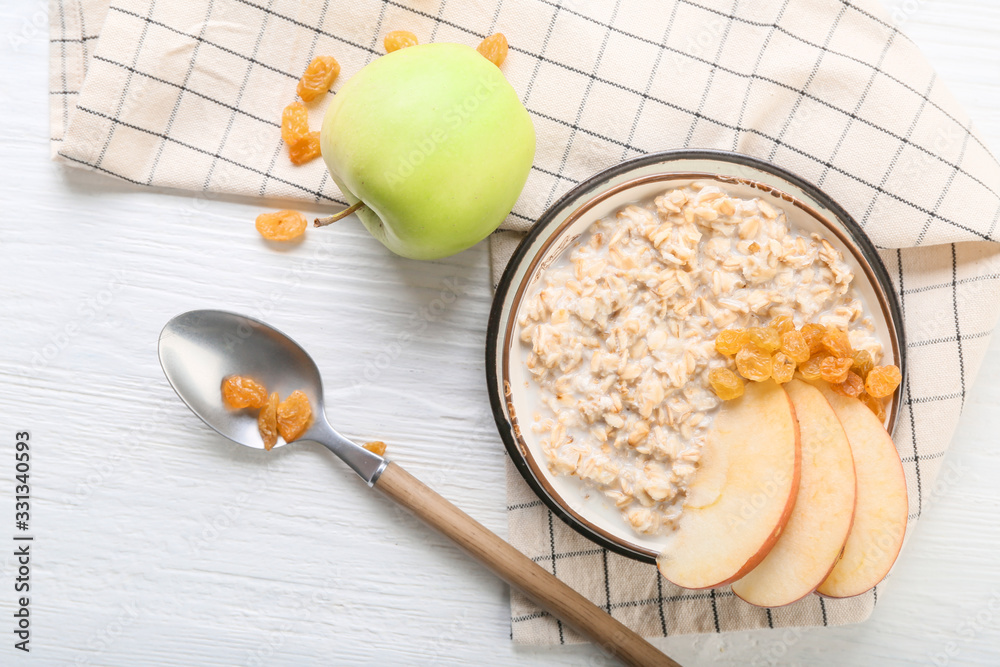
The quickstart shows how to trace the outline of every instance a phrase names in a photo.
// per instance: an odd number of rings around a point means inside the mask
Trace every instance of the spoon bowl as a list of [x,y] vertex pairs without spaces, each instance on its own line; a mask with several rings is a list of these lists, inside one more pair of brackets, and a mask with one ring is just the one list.
[[[384,459],[345,438],[330,426],[325,413],[321,375],[315,363],[305,350],[283,332],[253,318],[218,310],[195,310],[176,316],[167,323],[160,334],[158,345],[159,361],[168,381],[185,404],[211,428],[234,442],[256,449],[265,448],[258,430],[256,410],[231,410],[224,405],[221,395],[221,383],[226,377],[239,374],[251,377],[283,398],[297,389],[308,397],[314,416],[312,424],[299,439],[317,442],[327,447],[346,462],[371,486],[385,465]],[[289,444],[280,438],[275,447]]]

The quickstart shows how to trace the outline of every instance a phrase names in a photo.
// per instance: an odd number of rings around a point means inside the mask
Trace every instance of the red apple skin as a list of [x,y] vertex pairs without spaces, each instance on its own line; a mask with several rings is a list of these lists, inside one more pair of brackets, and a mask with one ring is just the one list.
[[[862,595],[868,592],[873,588],[884,580],[895,563],[901,550],[902,541],[901,539],[899,545],[895,550],[893,554],[892,561],[887,569],[886,568],[881,577],[877,582],[868,588],[849,595],[837,595],[815,591],[816,595],[829,599],[845,599]],[[831,575],[839,560],[831,568],[827,576]]]
[[[832,561],[823,576],[819,578],[817,585],[811,590],[806,592],[801,596],[782,605],[763,607],[766,608],[775,608],[792,605],[816,593],[816,589],[827,579],[843,555],[844,545],[842,545],[836,557]],[[854,523],[854,519],[856,515],[857,501],[857,496],[855,492],[854,500],[845,538],[845,545],[847,535],[849,535]],[[735,595],[749,604],[756,606],[762,606],[744,598],[735,588],[733,591]],[[855,490],[857,486],[857,473],[855,468],[852,464],[851,470]],[[800,452],[801,450],[801,441],[800,443]],[[801,474],[801,465],[799,469]]]
[[793,511],[801,476],[801,439],[794,407],[786,392],[785,397],[788,401],[793,420],[796,426],[795,431],[795,461],[793,474],[792,489],[779,520],[772,533],[767,540],[755,554],[735,573],[730,577],[714,586],[709,586],[692,590],[702,590],[729,585],[746,575],[760,563],[768,554],[781,534]]
[[692,590],[706,590],[728,585],[743,577],[761,562],[768,554],[780,535],[792,513],[797,495],[801,472],[801,440],[793,404],[787,394],[782,388],[782,392],[792,418],[794,445],[794,462],[790,490],[783,509],[772,532],[756,552],[751,556],[734,572],[720,581],[702,586],[689,586],[672,580],[660,569],[661,573],[667,580],[676,585]]
[[[815,587],[813,590],[808,592],[800,597],[784,605],[780,605],[779,607],[788,606],[796,603],[812,595],[819,595],[822,597],[831,597],[829,596],[824,596],[816,591]],[[841,549],[840,555],[831,563],[829,568],[824,575],[820,584],[828,578],[839,561],[844,549]],[[855,515],[852,511],[851,522],[851,528],[853,528],[854,518]],[[738,597],[740,596],[734,590],[734,594]],[[750,605],[755,603],[747,601]],[[855,474],[855,485],[856,483],[856,472]],[[765,607],[768,608],[778,608],[776,607]]]
[[[818,590],[815,591],[815,595],[829,599],[846,599],[864,594],[868,592],[873,588],[884,580],[891,568],[895,563],[901,550],[902,540],[893,554],[892,562],[882,575],[878,581],[870,587],[859,592],[848,595],[835,595],[821,592]],[[827,578],[831,574],[839,561],[839,558],[830,569]]]
[[[840,552],[824,576],[823,581],[827,579],[842,557],[843,555],[844,548],[841,548]],[[855,502],[854,511],[852,511],[851,522],[850,528],[847,534],[850,534],[850,530],[853,530],[855,517],[856,517],[857,499],[855,495]],[[857,484],[857,474],[855,469],[854,474],[855,488]],[[813,593],[821,595],[814,590]],[[802,599],[809,596],[802,596],[804,597],[799,599]]]
[[[865,594],[884,579],[895,563],[901,549],[904,540],[907,527],[907,521],[905,515],[902,524],[902,532],[899,537],[898,542],[893,550],[891,558],[886,560],[886,565],[877,577],[872,577],[870,585],[858,586],[848,594],[839,595],[822,591],[830,576],[843,558],[843,553],[831,569],[830,575],[819,587],[816,592],[818,596],[834,599],[843,599]],[[889,434],[885,431],[884,435],[892,447],[892,451],[895,455],[891,460],[894,478],[901,481],[900,489],[902,496],[902,503],[908,513],[908,501],[904,470],[898,452]],[[849,399],[836,394],[823,381],[810,382],[822,391],[836,411],[838,410],[838,403],[850,400],[857,401],[857,399]],[[884,432],[886,428],[873,415],[872,418]],[[855,458],[855,465],[856,479],[858,479],[857,470],[857,458]],[[857,507],[854,519],[857,520]]]

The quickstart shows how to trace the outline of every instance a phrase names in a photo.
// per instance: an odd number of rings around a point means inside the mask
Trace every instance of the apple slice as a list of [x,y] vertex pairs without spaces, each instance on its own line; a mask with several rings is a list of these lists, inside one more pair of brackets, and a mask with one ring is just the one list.
[[703,449],[699,468],[687,491],[684,508],[676,530],[657,560],[660,573],[672,583],[689,589],[704,589],[731,583],[753,569],[768,553],[787,521],[792,509],[799,481],[800,454],[798,429],[791,403],[785,391],[771,380],[761,383],[749,383],[742,397],[724,404],[717,416]]
[[895,561],[902,544],[908,518],[908,503],[906,483],[900,458],[891,438],[878,418],[859,400],[837,394],[826,383],[818,382],[815,386],[822,392],[836,413],[847,435],[853,453],[857,482],[857,495],[854,522],[841,558],[817,592],[828,597],[843,598],[862,594],[876,585],[884,578]]
[[744,577],[733,583],[732,590],[740,598],[752,604],[765,607],[775,607],[790,604],[812,593],[827,577],[837,562],[850,532],[855,507],[856,483],[853,458],[847,436],[834,410],[819,390],[799,380],[793,380],[783,386],[791,400],[799,426],[802,457],[799,487],[793,511],[784,530],[764,560]]

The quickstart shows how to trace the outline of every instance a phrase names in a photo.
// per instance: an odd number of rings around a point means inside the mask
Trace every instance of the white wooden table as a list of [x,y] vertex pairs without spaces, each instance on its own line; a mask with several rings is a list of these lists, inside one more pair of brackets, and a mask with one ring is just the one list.
[[[44,30],[16,50],[0,39],[0,177],[0,546],[0,664],[78,665],[604,664],[607,660],[590,646],[524,650],[510,643],[507,592],[497,580],[363,485],[317,447],[301,446],[266,455],[228,444],[210,432],[179,402],[164,381],[156,359],[155,340],[163,323],[178,311],[215,306],[260,315],[296,336],[316,357],[327,379],[332,418],[346,434],[389,441],[391,455],[489,527],[505,534],[503,452],[488,413],[483,374],[483,346],[489,298],[485,246],[441,262],[419,263],[391,257],[355,223],[311,233],[306,243],[282,254],[264,246],[252,229],[258,208],[248,203],[137,190],[99,176],[59,167],[48,160],[46,90],[47,44]],[[837,629],[669,638],[662,646],[683,664],[762,665],[1000,664],[1000,455],[1000,356],[989,356],[973,389],[941,483],[870,623]],[[899,19],[970,111],[994,150],[1000,150],[1000,9],[994,0],[895,0]],[[32,434],[31,654],[13,650],[13,436],[24,429]],[[18,32],[45,4],[35,2],[5,3],[0,11],[0,36]],[[431,304],[455,289],[460,297],[442,310]]]

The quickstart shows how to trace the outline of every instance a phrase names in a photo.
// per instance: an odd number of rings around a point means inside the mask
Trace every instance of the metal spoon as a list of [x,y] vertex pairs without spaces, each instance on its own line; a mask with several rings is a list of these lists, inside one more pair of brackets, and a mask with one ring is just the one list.
[[280,331],[252,318],[221,311],[201,310],[180,314],[168,322],[159,336],[158,354],[166,378],[186,405],[215,431],[241,445],[263,449],[254,414],[226,409],[221,400],[221,381],[232,374],[248,375],[284,397],[296,389],[306,393],[314,413],[314,421],[300,439],[316,442],[328,448],[367,482],[452,540],[512,586],[518,588],[546,610],[583,633],[608,652],[630,665],[660,665],[678,667],[670,658],[405,471],[401,466],[369,451],[338,433],[328,422],[325,413],[321,378],[314,361],[300,346]]

